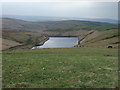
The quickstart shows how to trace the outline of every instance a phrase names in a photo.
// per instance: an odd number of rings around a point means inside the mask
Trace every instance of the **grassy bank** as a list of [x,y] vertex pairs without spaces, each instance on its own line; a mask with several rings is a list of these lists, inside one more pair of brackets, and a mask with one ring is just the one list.
[[2,31],[2,50],[4,51],[5,50],[20,49],[31,49],[33,46],[45,44],[43,43],[49,39],[48,37],[41,34],[42,33],[30,32],[16,31]]
[[87,87],[96,88],[116,88],[118,83],[118,70],[117,72],[118,66],[118,54],[117,49],[99,48],[66,48],[62,49],[47,49],[27,50],[19,50],[3,52],[3,87],[11,87],[9,88],[16,87],[28,87],[37,88],[35,87],[44,88],[89,88]]
[[120,32],[119,34],[118,29],[113,29],[109,30],[100,32],[102,31],[94,31],[94,30],[89,32],[85,35],[82,36],[84,37],[80,37],[81,40],[79,42],[80,44],[85,46],[92,47],[106,47],[110,45],[114,47],[114,48],[118,48],[118,47],[120,43],[118,38],[120,38]]

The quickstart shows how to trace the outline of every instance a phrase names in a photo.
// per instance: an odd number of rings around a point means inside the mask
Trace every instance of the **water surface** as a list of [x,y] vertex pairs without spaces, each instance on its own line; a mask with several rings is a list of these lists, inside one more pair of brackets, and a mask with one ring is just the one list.
[[76,37],[49,37],[49,40],[45,42],[42,46],[37,46],[32,48],[32,49],[39,48],[67,48],[72,47],[78,43],[78,38]]

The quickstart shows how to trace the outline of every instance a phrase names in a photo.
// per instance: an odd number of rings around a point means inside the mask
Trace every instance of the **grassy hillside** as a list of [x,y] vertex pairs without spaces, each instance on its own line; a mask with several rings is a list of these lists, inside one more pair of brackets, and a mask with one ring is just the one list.
[[[31,48],[33,46],[38,45],[42,45],[48,38],[47,39],[46,35],[51,36],[78,36],[80,40],[79,41],[80,43],[78,44],[81,44],[76,46],[82,46],[80,45],[87,47],[106,47],[110,45],[111,45],[116,48],[120,43],[118,39],[120,36],[120,34],[119,34],[117,29],[113,29],[109,30],[101,31],[97,30],[85,31],[84,30],[76,31],[62,32],[63,33],[59,32],[36,32],[38,33],[34,32],[29,32],[13,31],[3,31],[3,50],[16,46],[18,46],[17,48],[22,45],[23,46],[19,48],[27,49],[25,48]],[[16,49],[15,47],[14,49]]]
[[101,29],[99,30],[105,29],[105,30],[107,29],[116,28],[116,25],[115,24],[105,23],[96,22],[88,21],[73,20],[59,21],[43,22],[31,22],[17,19],[7,18],[4,18],[0,19],[1,21],[2,19],[2,26],[3,30],[10,30],[25,31],[39,31],[44,30],[53,31],[57,31],[62,32],[60,31],[64,32],[63,31],[81,30],[86,30]]
[[89,31],[83,30],[73,30],[59,31],[53,31],[45,30],[43,31],[38,32],[40,31],[37,32],[39,33],[50,36],[77,36],[77,37],[86,33],[87,32]]
[[3,29],[2,34],[2,40],[3,38],[2,42],[3,50],[10,49],[10,48],[13,49],[11,48],[15,49],[19,48],[17,49],[21,48],[26,49],[27,48],[31,48],[32,46],[39,45],[43,44],[48,38],[49,37],[44,36],[39,33],[32,32],[28,32],[14,31],[4,31]]
[[48,49],[28,50],[17,50],[9,52],[3,52],[3,87],[8,88],[18,87],[33,88],[117,88],[118,82],[118,51],[117,49],[97,48],[70,48],[64,49],[66,48],[62,49]]
[[[84,35],[80,37],[81,39],[80,40],[80,44],[82,45],[94,47],[107,47],[108,45],[112,45],[114,47],[118,47],[118,46],[120,43],[120,41],[118,39],[120,36],[120,32],[119,34],[118,29],[110,29],[112,30],[102,31],[93,31],[93,33],[86,35]],[[81,38],[83,38],[84,36],[84,39]]]
[[82,26],[78,25],[69,27],[60,28],[48,30],[46,30],[44,31],[51,32],[62,32],[65,33],[63,32],[75,31],[84,30],[88,31],[93,30],[97,30],[101,31],[108,30],[115,28],[117,28],[117,25],[113,24],[103,23],[97,24],[93,24],[91,21],[91,25],[86,25],[88,24],[84,25],[80,25]]

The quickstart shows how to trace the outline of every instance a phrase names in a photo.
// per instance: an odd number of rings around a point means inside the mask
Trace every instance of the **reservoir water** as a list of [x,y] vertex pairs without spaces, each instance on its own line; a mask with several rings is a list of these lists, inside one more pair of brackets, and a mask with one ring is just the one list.
[[42,46],[36,46],[31,49],[42,48],[67,48],[72,47],[77,44],[78,44],[78,37],[49,37],[49,40],[45,42]]

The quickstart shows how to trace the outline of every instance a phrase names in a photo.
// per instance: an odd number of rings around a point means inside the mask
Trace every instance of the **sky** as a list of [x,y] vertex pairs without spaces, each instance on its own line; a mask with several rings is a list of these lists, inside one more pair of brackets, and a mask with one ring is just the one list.
[[116,2],[104,2],[88,1],[78,1],[74,0],[70,2],[71,1],[53,1],[49,2],[51,1],[41,2],[34,2],[34,0],[31,2],[2,2],[2,14],[5,15],[16,15],[33,16],[44,16],[61,17],[70,17],[87,18],[103,18],[114,19],[118,19],[118,3]]

